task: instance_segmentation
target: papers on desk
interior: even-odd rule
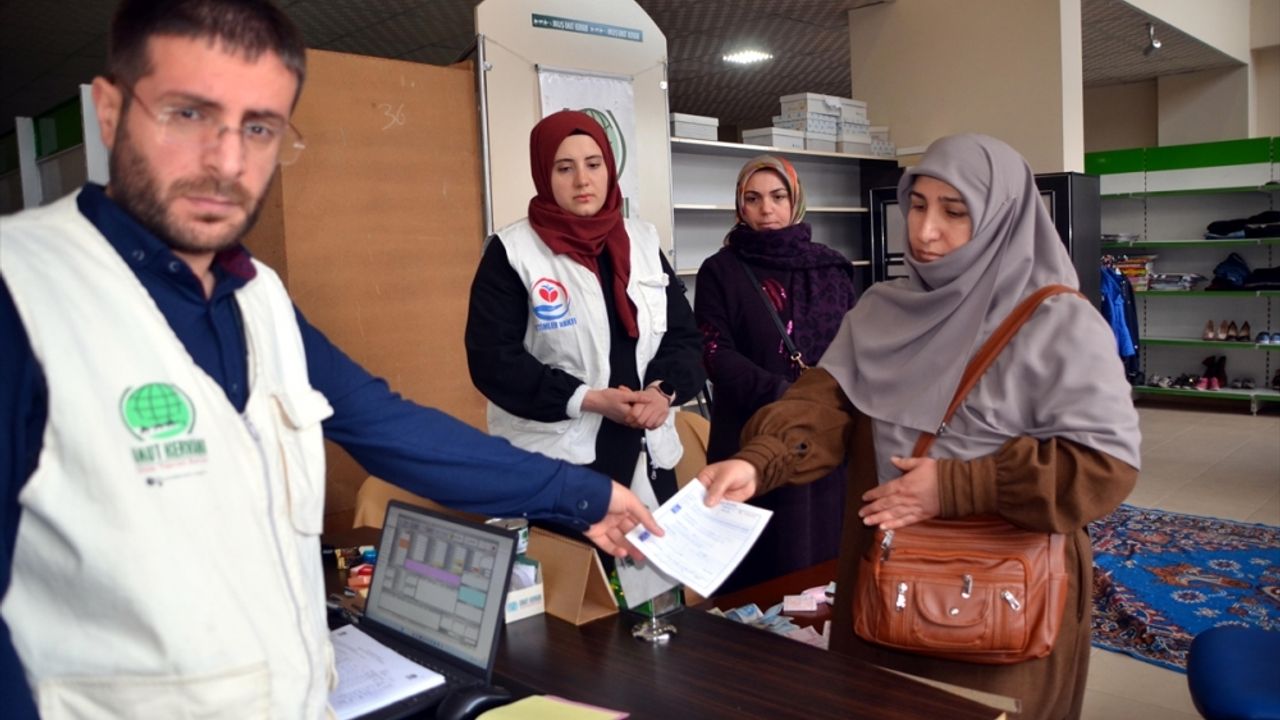
[[[653,513],[655,518],[666,534],[659,538],[638,525],[626,537],[658,568],[704,597],[710,596],[740,563],[757,539],[772,515],[770,511],[743,503],[723,501],[713,508],[705,507],[706,488],[697,481],[689,483]]]
[[[623,720],[629,717],[629,713],[576,702],[555,696],[545,695],[543,696],[530,696],[513,703],[486,711],[479,716],[479,720]]]
[[[445,680],[443,676],[408,659],[388,648],[354,626],[348,625],[332,631],[330,636],[334,651],[339,684],[330,694],[329,702],[339,720],[354,718],[443,684]]]

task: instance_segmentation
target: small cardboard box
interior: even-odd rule
[[[618,612],[618,605],[596,551],[589,545],[535,527],[531,529],[527,556],[540,564],[545,613],[577,625],[581,625]]]
[[[772,117],[774,126],[791,130],[798,130],[816,135],[827,136],[830,140],[835,140],[840,130],[840,118],[839,114],[819,113],[803,113],[799,114],[786,114]]]
[[[770,127],[743,131],[743,143],[781,149],[804,149],[805,132],[797,130],[793,130],[777,127]]]
[[[873,155],[872,143],[854,142],[841,140],[837,142],[836,152],[847,154],[862,155]]]
[[[819,113],[841,115],[841,98],[817,93],[798,93],[779,97],[782,116],[806,113]]]
[[[856,123],[865,125],[869,124],[867,109],[867,102],[848,98],[839,98],[840,105],[841,122]]]
[[[543,613],[545,609],[544,591],[541,564],[526,556],[516,557],[516,565],[532,566],[535,574],[535,582],[527,587],[508,590],[504,616],[506,624],[522,619]],[[517,567],[513,566],[513,575]]]
[[[679,113],[670,113],[671,127],[671,136],[690,139],[711,140],[718,140],[718,119],[714,117],[702,116]]]
[[[837,148],[837,141],[826,136],[806,132],[804,141],[805,149],[807,150],[831,152],[836,152]]]
[[[846,142],[869,144],[874,140],[870,132],[870,126],[864,123],[857,123],[841,121],[840,126],[840,132],[838,140]]]

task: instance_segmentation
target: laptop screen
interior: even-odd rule
[[[493,659],[516,542],[510,532],[393,501],[389,503],[380,543],[378,558],[365,607],[365,617],[487,672]]]

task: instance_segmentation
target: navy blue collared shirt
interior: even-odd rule
[[[583,529],[604,516],[612,489],[606,478],[589,470],[516,449],[504,440],[491,437],[441,412],[404,399],[342,352],[297,312],[311,385],[325,396],[336,412],[323,423],[324,437],[339,444],[370,473],[449,506],[489,515],[542,517]],[[256,270],[242,246],[217,254],[212,267],[216,282],[208,299],[197,276],[167,245],[106,196],[103,187],[89,184],[77,196],[78,208],[125,260],[198,366],[222,387],[230,403],[241,412],[248,399],[247,348],[235,292],[253,279]],[[39,364],[4,279],[0,275],[0,599],[8,589],[21,508],[17,496],[38,465],[47,418],[48,382]],[[0,621],[0,703],[7,717],[35,717],[35,709],[6,624]]]

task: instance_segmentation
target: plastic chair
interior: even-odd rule
[[[1191,696],[1198,711],[1209,720],[1280,720],[1280,632],[1236,626],[1220,626],[1204,631],[1195,637],[1188,652],[1187,675]]]

